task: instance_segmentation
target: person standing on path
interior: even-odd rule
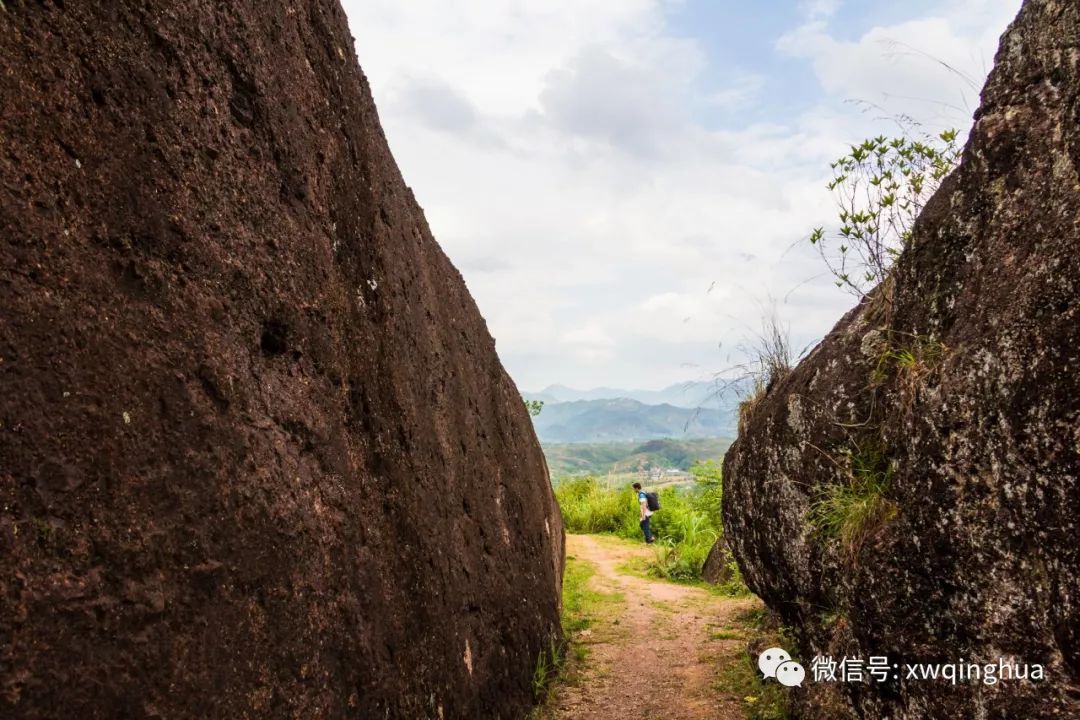
[[[640,513],[640,521],[639,523],[644,535],[645,542],[649,544],[653,543],[655,539],[650,527],[650,518],[653,513],[649,508],[647,494],[643,489],[640,483],[635,482],[632,486],[637,493]]]

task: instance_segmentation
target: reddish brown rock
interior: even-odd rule
[[[734,574],[732,568],[732,557],[724,538],[720,538],[711,548],[703,564],[701,574],[703,581],[715,585],[720,585],[731,581]]]
[[[815,655],[861,658],[884,655],[899,666],[896,680],[808,684],[791,692],[805,718],[891,718],[895,720],[1080,718],[1080,181],[1080,4],[1055,0],[1028,0],[1002,42],[960,165],[931,201],[916,224],[912,246],[897,263],[892,282],[846,316],[814,351],[758,404],[725,460],[725,534],[749,586],[777,611],[799,645],[788,649],[808,666]],[[831,487],[852,482],[853,455],[863,469],[885,480],[882,510],[847,547],[814,520],[814,504]],[[1044,680],[922,680],[909,678],[904,663],[984,665],[1042,665]]]
[[[563,531],[529,418],[464,283],[441,251],[391,157],[337,0],[238,2],[7,2],[0,23],[0,716],[7,718],[508,718],[521,716],[532,700],[531,678],[538,657],[557,639]]]

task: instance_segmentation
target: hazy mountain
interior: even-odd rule
[[[531,392],[521,392],[523,397],[528,400],[537,400],[547,404],[553,404],[561,401],[559,398],[546,392],[533,393]]]
[[[721,408],[730,405],[733,393],[720,391],[724,388],[723,382],[711,381],[699,381],[673,384],[661,390],[646,390],[603,387],[584,390],[580,390],[557,384],[548,386],[538,393],[524,393],[531,399],[540,399],[546,402],[571,402],[575,401],[626,398],[648,405],[668,404],[679,408],[695,408],[704,407]]]
[[[661,390],[633,390],[604,387],[580,390],[557,384],[551,385],[539,392],[522,394],[528,399],[544,401],[544,410],[533,422],[541,442],[585,442],[640,441],[662,438],[691,438],[734,437],[739,393],[716,381],[677,383]]]
[[[660,438],[698,438],[734,436],[734,414],[729,410],[679,407],[669,404],[649,405],[630,398],[605,398],[600,399],[547,403],[533,422],[541,442],[588,442],[641,441]]]

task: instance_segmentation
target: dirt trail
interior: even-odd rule
[[[595,565],[596,573],[589,581],[593,589],[603,593],[620,593],[625,601],[621,607],[595,618],[591,627],[582,634],[581,641],[590,648],[578,681],[560,691],[555,717],[568,720],[738,720],[743,717],[738,698],[723,693],[717,686],[717,678],[726,664],[736,661],[746,645],[731,629],[739,627],[738,614],[759,605],[755,599],[734,599],[713,595],[703,589],[630,575],[624,566],[635,558],[651,556],[650,548],[633,546],[610,538],[586,535],[567,535],[567,554]]]

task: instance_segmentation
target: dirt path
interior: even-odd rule
[[[560,690],[554,717],[569,720],[738,720],[743,717],[738,698],[726,694],[716,686],[725,664],[736,661],[746,644],[739,637],[739,614],[760,605],[755,599],[734,599],[714,595],[703,589],[639,577],[626,569],[626,563],[651,555],[651,549],[611,538],[587,535],[567,535],[567,555],[592,564],[597,573],[588,581],[594,590],[622,600],[608,612],[600,613],[578,638],[589,650],[575,683]]]

